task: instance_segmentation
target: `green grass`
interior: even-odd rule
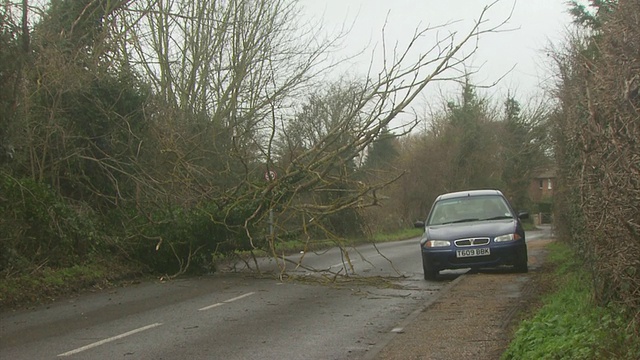
[[[111,286],[113,281],[118,281],[125,278],[133,278],[140,275],[140,271],[126,264],[119,264],[112,262],[108,264],[87,263],[66,268],[53,269],[45,267],[34,270],[30,273],[13,277],[0,278],[0,310],[11,308],[17,308],[50,302],[56,299],[86,290],[90,288]]]
[[[72,292],[76,288],[82,288],[89,284],[99,281],[105,277],[105,269],[94,266],[78,265],[69,268],[59,269],[53,269],[47,268],[39,269],[29,274],[0,280],[0,303],[1,307],[32,303],[47,302],[61,294]]]
[[[557,291],[546,296],[542,307],[532,318],[521,323],[509,347],[501,358],[502,360],[579,359],[589,360],[602,359],[621,359],[636,360],[640,358],[640,339],[630,330],[625,330],[628,323],[623,314],[618,309],[597,307],[592,300],[591,282],[588,275],[582,268],[568,247],[561,243],[555,242],[549,245],[549,261],[557,267],[553,279]]]

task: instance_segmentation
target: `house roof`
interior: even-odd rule
[[[549,168],[547,169],[540,169],[536,171],[534,171],[533,176],[534,179],[549,178],[555,178],[556,176],[556,169],[554,168]]]

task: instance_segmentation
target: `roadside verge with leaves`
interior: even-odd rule
[[[623,359],[634,360],[640,357],[640,337],[627,325],[630,314],[625,314],[621,308],[603,307],[596,305],[593,300],[592,281],[587,271],[567,245],[561,242],[554,242],[548,245],[549,253],[547,260],[555,269],[548,280],[555,288],[542,299],[542,307],[530,318],[521,323],[507,350],[502,356],[501,360],[554,359]]]

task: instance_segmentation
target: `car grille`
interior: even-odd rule
[[[489,238],[468,238],[466,239],[459,239],[454,241],[454,242],[457,247],[461,247],[476,246],[485,245],[489,244],[490,240]]]

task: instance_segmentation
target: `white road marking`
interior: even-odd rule
[[[229,303],[252,295],[256,293],[254,292],[250,292],[224,301],[219,303],[213,304],[199,309],[199,311],[203,311],[220,306],[224,304]]]
[[[220,306],[224,305],[224,302],[220,302],[222,303],[217,303],[210,305],[206,307],[200,308],[199,311],[209,310],[210,309]]]
[[[162,325],[162,323],[155,323],[150,325],[139,328],[116,336],[99,341],[76,349],[57,355],[59,357],[64,357],[76,354],[89,349],[111,342],[134,334]]]

